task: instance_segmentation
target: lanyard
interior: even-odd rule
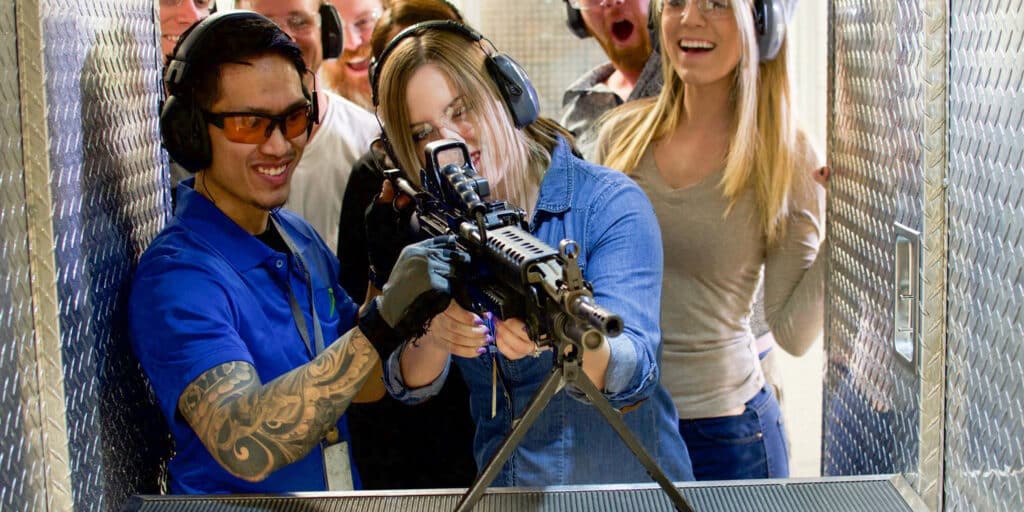
[[[299,306],[291,285],[290,272],[288,273],[287,282],[290,308],[300,335],[311,356],[315,357],[324,350],[324,341],[315,305],[313,287],[308,265],[288,234],[276,220],[271,217],[275,227],[290,251],[298,261],[299,266],[303,273],[306,281],[311,312],[315,342],[315,346],[311,345],[305,318]]]

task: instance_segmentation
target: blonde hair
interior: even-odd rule
[[[426,29],[422,33],[404,38],[387,57],[380,72],[378,112],[397,163],[414,182],[419,184],[420,156],[413,140],[407,105],[407,89],[413,74],[424,65],[434,65],[446,78],[451,87],[462,97],[467,109],[467,114],[486,150],[479,171],[484,177],[493,178],[497,174],[503,177],[501,183],[491,183],[494,198],[503,199],[528,210],[532,209],[531,199],[539,186],[559,137],[572,141],[571,135],[551,120],[542,118],[521,130],[516,128],[496,86],[486,70],[486,54],[481,46],[461,34],[446,29]]]
[[[790,191],[797,173],[796,166],[801,159],[800,135],[791,107],[790,86],[787,68],[787,46],[785,40],[774,60],[759,63],[759,55],[749,0],[733,0],[732,5],[741,36],[742,56],[736,69],[733,94],[735,131],[730,142],[723,175],[720,185],[724,196],[730,200],[730,210],[745,191],[752,190],[757,209],[761,215],[760,223],[768,244],[774,244],[780,239],[785,229]],[[666,51],[662,51],[661,59],[664,87],[657,98],[629,102],[606,114],[600,140],[604,151],[604,165],[632,174],[652,142],[669,134],[678,126],[684,112],[684,84],[674,69]],[[653,6],[662,49],[672,47],[664,39],[661,24],[662,0],[656,0]]]

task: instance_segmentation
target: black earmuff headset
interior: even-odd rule
[[[380,75],[386,60],[402,40],[420,35],[431,30],[445,31],[461,35],[470,41],[479,44],[486,54],[485,66],[488,74],[496,86],[516,128],[524,128],[538,119],[540,112],[539,96],[523,68],[510,57],[498,51],[491,41],[478,32],[460,23],[449,20],[435,20],[416,24],[405,29],[395,36],[385,47],[378,56],[371,60],[369,71],[373,106],[378,107],[380,103],[379,88]],[[382,127],[382,141],[385,149],[395,165],[399,162]],[[489,52],[483,48],[483,41],[487,41],[495,51]]]
[[[328,2],[322,2],[319,8],[321,34],[322,54],[324,59],[332,59],[340,57],[343,51],[344,45],[344,35],[342,21],[338,12],[334,5]]]
[[[534,122],[539,117],[540,107],[537,93],[523,68],[510,57],[500,52],[488,52],[484,49],[487,56],[485,62],[487,72],[496,85],[517,129],[522,128]],[[494,48],[493,44],[480,33],[462,24],[448,20],[437,20],[424,22],[408,27],[394,37],[371,63],[369,76],[371,84],[372,100],[375,107],[379,105],[379,85],[380,73],[387,58],[402,40],[419,35],[431,30],[441,30],[461,35],[470,41],[479,44],[483,48],[482,41],[486,41]]]
[[[565,0],[566,12],[567,17],[566,21],[566,25],[574,35],[582,39],[592,37],[584,22],[581,11],[570,4],[569,0]]]
[[[194,91],[188,81],[191,77],[191,63],[192,55],[200,54],[207,49],[208,45],[217,43],[210,34],[215,32],[216,27],[228,21],[262,20],[276,27],[271,20],[257,13],[243,10],[219,12],[198,22],[178,44],[164,76],[164,83],[169,95],[162,106],[159,119],[162,144],[174,161],[191,172],[196,172],[209,166],[212,160],[211,144],[206,120],[194,96]],[[302,93],[311,104],[311,117],[314,123],[320,118],[316,90],[311,95],[303,82]]]

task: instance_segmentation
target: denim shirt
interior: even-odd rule
[[[607,339],[611,352],[604,395],[615,408],[639,404],[622,418],[671,480],[693,479],[688,453],[677,428],[677,414],[669,396],[659,382],[660,342],[659,307],[662,272],[661,236],[650,202],[633,181],[623,174],[576,158],[564,140],[554,149],[551,164],[542,182],[531,228],[533,234],[555,248],[562,239],[574,239],[580,247],[579,262],[585,278],[593,285],[595,302],[621,316],[626,327],[620,336]],[[647,482],[650,477],[595,407],[588,404],[579,390],[568,386],[556,394],[499,473],[493,485],[534,487],[552,485]],[[470,391],[470,411],[477,428],[473,450],[479,472],[511,430],[513,418],[521,415],[553,366],[553,352],[512,361],[493,350],[476,358],[451,357],[458,365]],[[385,370],[385,384],[394,398],[413,405],[436,394],[449,373],[447,365],[435,382],[412,390],[403,385],[399,360],[403,347],[392,353]],[[491,417],[492,367],[498,364],[497,416]]]

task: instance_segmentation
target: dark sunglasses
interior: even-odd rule
[[[279,128],[286,139],[292,139],[308,131],[313,123],[311,104],[306,103],[284,113],[277,115],[249,112],[230,112],[216,113],[203,111],[204,118],[209,123],[223,130],[226,138],[230,141],[238,143],[261,144],[269,139],[275,128]]]

